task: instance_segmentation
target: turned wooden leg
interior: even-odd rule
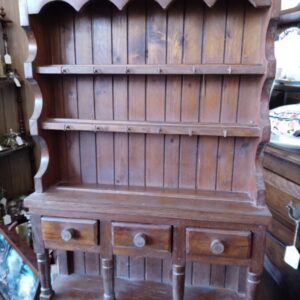
[[[102,264],[103,286],[104,288],[104,300],[115,300],[114,287],[114,270],[113,259],[108,259],[104,258],[101,260]]]
[[[40,290],[40,299],[43,300],[50,300],[53,295],[54,295],[54,291],[52,290],[50,268],[48,251],[46,250],[45,249],[45,253],[38,253],[36,254],[37,258],[39,274],[41,287]]]
[[[183,300],[184,296],[185,276],[185,266],[179,265],[173,265],[172,268],[172,299],[175,300]]]
[[[246,300],[252,300],[256,299],[256,294],[258,285],[260,282],[260,280],[261,274],[251,273],[253,272],[248,271],[247,277],[246,294]]]

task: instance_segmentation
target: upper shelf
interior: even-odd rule
[[[53,2],[53,0],[37,0],[33,1],[28,1],[28,13],[30,14],[34,14],[39,13],[39,12],[42,8],[42,7],[51,2]],[[90,1],[91,0],[60,0],[67,3],[73,7],[76,11],[79,11],[84,5]],[[264,7],[271,6],[272,2],[272,0],[247,0],[255,7]],[[130,2],[132,2],[132,0],[108,0],[111,2],[117,7],[121,10]],[[164,9],[166,9],[175,0],[154,0]],[[205,2],[207,6],[211,7],[219,0],[203,0],[203,2]]]
[[[266,66],[259,64],[248,65],[232,64],[206,64],[184,65],[132,65],[126,64],[128,65],[56,65],[40,66],[36,68],[36,72],[40,74],[121,74],[141,74],[158,75],[156,74],[184,75],[207,74],[215,74],[258,75],[262,75],[266,73]]]

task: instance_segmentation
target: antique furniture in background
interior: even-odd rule
[[[286,247],[292,244],[294,235],[295,225],[293,221],[289,218],[287,206],[292,201],[295,205],[300,203],[300,154],[296,152],[292,152],[287,149],[279,149],[270,145],[265,149],[264,167],[264,171],[266,186],[266,195],[267,203],[273,215],[272,222],[267,235],[266,253],[267,255],[266,268],[280,287],[285,299],[294,300],[298,299],[300,294],[299,284],[300,274],[299,270],[295,270],[285,263],[283,259]],[[300,250],[299,238],[297,244]]]
[[[299,299],[300,293],[299,283],[300,277],[300,272],[287,265],[283,260],[286,246],[292,245],[295,227],[294,222],[289,218],[287,206],[292,201],[295,205],[300,203],[300,154],[299,150],[284,148],[279,148],[269,144],[264,151],[264,175],[266,187],[266,202],[273,216],[272,221],[267,234],[266,253],[267,257],[265,267],[269,273],[277,283],[283,295],[284,299],[293,300]],[[271,97],[270,108],[285,105],[300,103],[300,87],[297,81],[283,81],[275,84]],[[299,28],[300,16],[300,6],[283,11],[281,10],[277,33],[280,34],[290,28]],[[300,250],[299,239],[296,247]]]
[[[33,174],[33,159],[32,146],[29,142],[29,138],[26,134],[26,127],[24,121],[22,94],[22,88],[16,85],[15,78],[18,81],[17,75],[13,62],[9,64],[4,64],[4,56],[7,52],[10,46],[10,37],[8,34],[8,27],[14,26],[13,25],[12,21],[6,17],[6,14],[2,7],[0,10],[0,25],[1,23],[0,33],[1,37],[0,42],[0,70],[0,145],[3,141],[4,135],[9,133],[11,129],[15,132],[18,132],[23,139],[28,141],[24,145],[11,149],[0,151],[0,189],[5,189],[5,196],[10,199],[26,194],[31,193],[33,189],[33,182],[32,178]]]
[[[28,35],[30,56],[25,64],[25,72],[35,94],[35,109],[30,121],[30,129],[41,149],[40,169],[35,177],[35,193],[25,200],[32,213],[35,251],[38,259],[41,283],[41,299],[50,299],[53,294],[49,275],[48,249],[59,250],[59,264],[62,275],[53,286],[59,299],[92,299],[103,295],[104,299],[190,299],[201,296],[208,299],[254,299],[262,268],[266,228],[271,216],[265,205],[261,160],[261,150],[269,135],[268,112],[269,92],[274,74],[273,39],[276,23],[269,20],[278,15],[280,4],[278,0],[210,1],[177,0],[101,1],[73,0],[64,1],[34,0],[21,0],[21,23]]]

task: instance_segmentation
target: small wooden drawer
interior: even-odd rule
[[[224,230],[205,229],[191,228],[187,228],[186,232],[186,236],[187,254],[193,256],[220,256],[233,258],[246,259],[250,257],[251,251],[251,232],[240,231]]]
[[[94,220],[76,219],[60,218],[46,217],[42,217],[41,221],[42,227],[42,235],[44,240],[47,247],[52,247],[58,249],[74,250],[78,249],[89,250],[89,247],[98,245],[98,222]]]
[[[141,224],[125,223],[121,223],[114,222],[112,225],[112,242],[114,249],[114,254],[127,254],[142,253],[146,254],[152,252],[163,252],[167,253],[171,252],[172,244],[172,227],[167,225],[151,225]]]

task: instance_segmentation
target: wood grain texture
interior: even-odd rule
[[[130,250],[135,249],[141,250],[141,255],[144,251],[146,253],[152,251],[163,251],[171,252],[172,246],[171,242],[172,238],[171,231],[171,227],[167,225],[149,225],[139,224],[117,223],[112,223],[112,232],[113,238],[112,242],[114,247],[114,252],[117,253],[126,252],[130,253]],[[134,239],[137,234],[143,234],[145,237],[145,245],[139,249],[134,243]]]
[[[72,212],[81,212],[84,210],[91,212],[91,216],[95,214],[97,215],[105,213],[116,213],[116,211],[124,213],[128,216],[133,215],[137,217],[138,213],[144,214],[149,217],[175,218],[180,218],[190,220],[215,221],[248,224],[256,224],[261,221],[261,224],[268,224],[270,219],[269,211],[265,207],[257,208],[248,202],[237,203],[234,201],[225,201],[222,197],[218,199],[218,194],[208,192],[206,197],[200,198],[182,199],[175,196],[156,194],[144,195],[138,194],[134,195],[126,194],[119,194],[98,192],[94,189],[89,191],[88,188],[82,189],[74,193],[72,189],[57,189],[53,188],[48,192],[43,194],[44,201],[40,201],[40,193],[34,193],[27,198],[27,206],[32,209],[53,210],[57,212],[67,210],[72,206]],[[141,201],[148,204],[141,207]],[[211,202],[215,203],[212,208]],[[83,197],[85,200],[84,204],[82,201]]]
[[[223,230],[216,231],[208,229],[203,229],[187,228],[187,254],[196,255],[214,255],[214,254],[211,248],[212,246],[212,242],[216,240],[221,242],[224,247],[224,251],[218,255],[223,256],[242,258],[249,258],[251,249],[251,232],[225,231],[221,231]],[[219,254],[215,254],[216,256]]]
[[[88,299],[102,300],[104,298],[100,296],[103,291],[102,280],[96,277],[88,276],[84,277],[78,276],[59,276],[55,282],[54,287],[57,293],[54,299],[60,300],[83,299],[80,297],[84,297]],[[116,298],[127,300],[140,300],[144,299],[151,300],[158,300],[156,299],[167,300],[172,299],[172,293],[171,286],[158,283],[151,283],[146,284],[143,282],[129,282],[125,280],[117,279],[115,285],[119,287],[116,291]],[[223,289],[220,289],[213,291],[211,289],[198,287],[193,287],[189,288],[186,288],[185,295],[185,299],[190,300],[196,300],[200,297],[204,299],[213,300],[223,299],[226,300],[240,300],[244,298],[236,293],[236,292]],[[69,289],[66,287],[73,287],[76,286],[76,289]],[[137,290],[141,291],[140,293],[136,293]]]
[[[156,135],[176,135],[195,136],[199,135],[204,136],[221,136],[225,138],[230,137],[261,137],[261,132],[258,126],[240,124],[238,125],[230,123],[224,123],[222,124],[210,122],[204,122],[198,125],[193,122],[185,122],[184,124],[152,121],[148,122],[140,121],[131,122],[133,121],[93,121],[85,119],[50,118],[42,122],[42,128],[46,130],[75,131],[92,132],[90,131],[100,132],[100,135],[105,137],[101,132],[105,132],[144,133],[155,134],[157,138],[162,138]],[[106,137],[111,136],[108,133]],[[110,169],[114,169],[112,165]],[[162,151],[163,153],[163,149],[158,149]],[[97,159],[101,162],[100,158]],[[111,183],[111,179],[110,182],[105,183]]]
[[[211,63],[203,64],[195,63],[191,62],[187,64],[177,64],[175,63],[171,65],[165,64],[165,62],[161,60],[147,65],[119,63],[120,59],[118,58],[114,65],[109,65],[102,63],[96,63],[92,65],[72,65],[68,64],[62,65],[58,65],[40,66],[36,68],[36,73],[48,75],[60,74],[64,75],[89,74],[100,75],[104,74],[115,75],[139,75],[137,74],[144,75],[144,74],[151,75],[182,75],[180,74],[189,75],[214,74],[236,75],[237,74],[245,75],[250,74],[255,75],[264,74],[266,70],[263,64],[233,64],[228,63],[222,64],[215,64]],[[153,48],[149,50],[153,53]],[[151,47],[149,42],[148,47]]]
[[[69,244],[73,244],[92,245],[98,245],[98,225],[97,221],[87,220],[65,219],[67,218],[55,218],[43,217],[41,222],[42,224],[42,229],[43,239],[47,241],[60,241],[63,247],[64,244],[69,249]],[[71,229],[74,231],[74,235],[70,241],[64,242],[61,237],[61,234],[64,229],[69,230],[67,229]]]
[[[262,260],[264,231],[269,219],[269,212],[263,204],[263,188],[261,183],[259,143],[264,143],[267,131],[260,118],[266,115],[267,89],[263,79],[271,74],[271,67],[265,41],[270,17],[275,14],[269,0],[245,1],[184,1],[144,0],[131,3],[121,10],[128,1],[117,0],[100,2],[79,0],[54,2],[46,6],[47,0],[29,4],[30,19],[22,18],[25,23],[29,21],[36,36],[36,43],[32,41],[32,32],[28,29],[31,45],[40,49],[34,64],[42,93],[36,92],[37,103],[32,123],[32,133],[42,135],[43,162],[38,177],[39,191],[44,191],[51,184],[62,180],[70,185],[54,187],[41,195],[33,194],[26,201],[32,212],[50,216],[101,220],[101,257],[109,261],[110,272],[105,274],[107,297],[112,298],[112,254],[124,254],[115,258],[116,274],[134,281],[146,281],[149,288],[151,281],[170,282],[171,263],[186,268],[186,282],[190,285],[203,285],[214,289],[225,288],[243,292],[248,291],[247,298],[252,299],[257,285],[245,285],[246,279],[259,276]],[[73,259],[75,273],[99,274],[99,245],[77,247]],[[219,239],[225,243],[225,255],[217,256],[209,254],[212,239]],[[183,278],[174,277],[174,297],[183,298]],[[149,235],[154,242],[146,249],[139,249],[133,238],[140,233],[140,243]],[[186,228],[191,228],[203,243],[192,246],[197,239],[186,239]],[[221,296],[225,299],[232,296],[223,290],[210,298]],[[127,224],[122,230],[118,227],[111,228],[111,224]],[[28,78],[32,76],[29,61],[27,70]],[[196,251],[186,256],[186,241],[189,251]],[[244,271],[248,267],[254,275]],[[53,246],[48,240],[46,246]]]
[[[74,28],[81,23],[88,26],[82,36],[86,41],[90,54],[85,53],[85,59],[80,54],[80,48],[76,49],[71,39],[75,34],[72,25],[73,12],[69,7],[59,4],[67,17],[61,24],[62,28],[60,41],[67,41],[62,47],[62,55],[55,60],[64,63],[72,62],[72,57],[77,56],[85,63],[89,62],[94,64],[81,66],[84,70],[94,74],[98,64],[106,68],[120,68],[126,71],[121,65],[130,67],[127,71],[131,74],[130,68],[140,68],[144,72],[151,67],[154,73],[158,70],[157,66],[162,65],[158,73],[163,74],[163,65],[174,69],[179,63],[183,68],[189,64],[197,64],[205,69],[205,63],[219,63],[218,67],[228,71],[230,64],[241,64],[242,69],[247,66],[241,60],[243,48],[244,4],[234,5],[230,2],[227,12],[220,1],[211,9],[188,2],[184,8],[181,3],[173,3],[167,17],[157,4],[153,5],[150,1],[147,5],[129,6],[127,11],[120,12],[107,3],[102,5],[104,10],[100,12],[95,4],[86,7],[75,17]],[[186,122],[207,120],[219,123],[237,123],[234,110],[228,110],[229,105],[239,106],[238,77],[209,77],[199,78],[195,76],[181,78],[176,76],[167,76],[165,84],[159,81],[156,76],[136,77],[132,75],[128,77],[114,76],[111,84],[111,76],[96,78],[92,89],[89,79],[89,90],[95,89],[89,103],[95,105],[96,113],[90,117],[98,122],[113,120],[148,121],[158,120],[162,122],[166,120]],[[233,145],[236,141],[228,139],[199,139],[193,147],[193,154],[189,156],[185,149],[185,137],[181,144],[178,138],[167,135],[164,139],[165,146],[160,145],[156,150],[166,149],[162,159],[150,149],[148,153],[158,161],[165,161],[155,184],[163,180],[165,185],[176,187],[179,183],[179,177],[184,178],[184,166],[197,166],[196,175],[182,183],[185,187],[203,189],[209,181],[213,189],[230,191],[233,187],[237,191],[247,178],[236,175],[235,166],[239,164],[234,158]],[[145,179],[160,170],[146,163],[143,159],[133,160],[135,156],[142,158],[143,146],[147,141],[141,142],[142,136],[130,135],[128,148],[125,135],[118,135],[117,139],[108,134],[97,134],[98,147],[96,149],[97,171],[85,164],[86,157],[81,163],[81,180],[89,182],[127,182],[131,177],[131,185],[153,185]],[[173,167],[172,172],[167,171],[169,167],[168,158],[177,160],[180,146],[182,168]],[[210,50],[210,30],[218,33],[220,46]],[[82,97],[67,90],[67,84],[64,88],[65,107],[71,107],[71,102],[66,97]],[[218,101],[220,115],[206,111],[206,103],[212,107],[216,105]],[[221,136],[244,135],[224,129],[217,134]],[[81,149],[87,142],[83,140],[71,144],[73,150]],[[127,132],[128,123],[123,129],[112,126],[111,131]],[[57,66],[58,72],[70,72],[67,66]],[[73,61],[69,68],[79,68],[81,61]],[[121,154],[114,150],[119,142],[124,149]],[[122,154],[122,170],[115,160]],[[74,167],[78,161],[75,157],[67,164]],[[126,181],[116,178],[113,174],[116,170]],[[207,174],[216,170],[218,175],[202,176],[203,172]],[[208,159],[207,152],[216,157],[213,162]],[[169,130],[161,128],[160,134],[170,134]],[[62,80],[72,81],[72,75],[67,75]],[[202,72],[209,73],[209,68],[215,68],[211,64]],[[144,28],[136,34],[131,28]],[[142,132],[144,130],[133,127],[132,132]],[[222,30],[215,29],[215,19]],[[100,30],[94,28],[98,23],[103,25]],[[256,54],[261,53],[261,49],[253,48]],[[154,106],[156,108],[155,117],[151,117]],[[75,81],[80,81],[90,77],[80,77]],[[79,118],[84,118],[79,104],[80,114]],[[171,101],[175,101],[172,107],[167,105]],[[185,133],[193,132],[193,127]],[[76,125],[74,130],[81,130]],[[215,52],[216,48],[224,50]],[[214,148],[215,142],[220,146]],[[95,156],[92,152],[88,157]],[[78,69],[76,75],[82,72]],[[200,115],[194,115],[198,110]],[[138,142],[140,147],[134,147]],[[68,39],[63,38],[67,33]],[[183,112],[178,114],[181,107]],[[243,70],[249,74],[250,70]],[[91,127],[87,130],[96,130]],[[66,116],[70,113],[67,109]]]
[[[127,52],[127,62],[131,64],[145,64],[146,60],[145,52],[146,48],[146,17],[145,13],[146,5],[146,1],[139,1],[138,5],[129,7],[127,12],[128,16],[128,30],[127,37],[128,41]],[[145,147],[146,135],[129,135],[128,140],[128,180],[129,185],[134,185],[145,186],[145,177],[146,171],[145,167],[146,161],[146,151]],[[128,120],[145,120],[146,116],[146,95],[145,91],[146,81],[146,76],[133,76],[128,79]],[[130,278],[138,280],[145,278],[145,259],[142,257],[130,257]]]
[[[300,194],[300,186],[288,180],[283,177],[279,176],[268,170],[264,170],[265,181],[266,187],[266,200],[274,217],[284,224],[289,227],[294,226],[293,221],[289,218],[288,213],[287,206],[291,201],[295,204],[299,204]]]
[[[264,168],[272,172],[293,182],[300,185],[300,176],[299,172],[300,162],[300,158],[298,154],[286,150],[273,147],[270,145],[264,150],[264,157],[263,164]]]

